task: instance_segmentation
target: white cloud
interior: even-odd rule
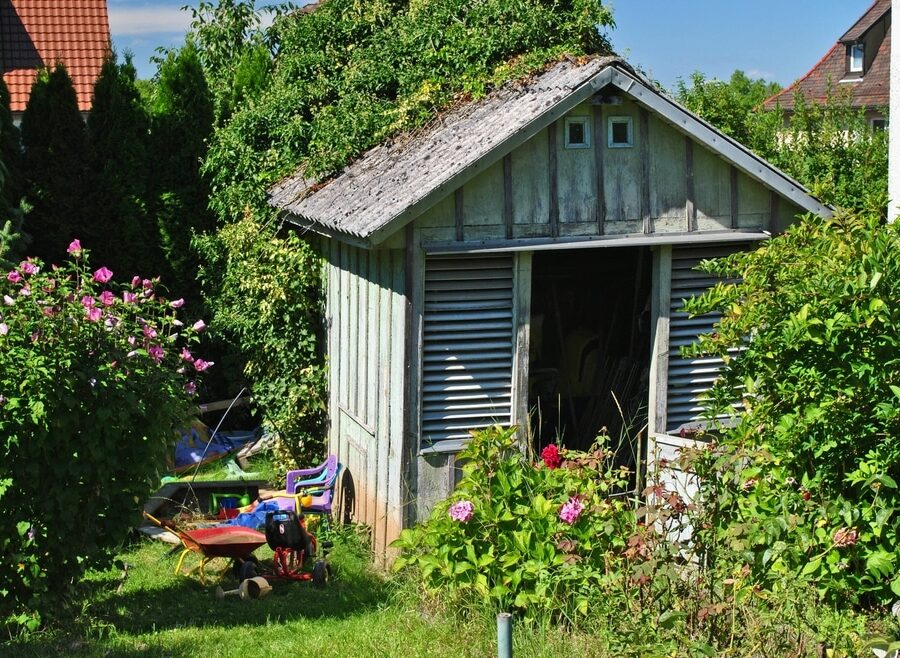
[[[165,33],[185,33],[190,26],[191,16],[188,11],[181,11],[179,7],[146,5],[139,7],[126,7],[109,4],[109,19],[111,32],[114,36],[156,34]]]

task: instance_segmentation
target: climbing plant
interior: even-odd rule
[[[216,325],[229,334],[248,359],[247,371],[258,401],[267,415],[276,415],[285,428],[303,424],[303,449],[320,449],[325,396],[321,339],[321,265],[310,244],[285,232],[266,203],[267,187],[299,168],[315,178],[333,174],[354,157],[392,135],[420,126],[454,103],[477,98],[508,79],[523,76],[564,55],[577,56],[609,49],[597,26],[613,24],[610,10],[597,0],[486,0],[477,4],[461,0],[375,1],[329,0],[312,10],[281,13],[261,38],[246,17],[247,2],[220,2],[217,9],[204,3],[193,34],[203,61],[214,61],[239,33],[249,45],[266,44],[274,55],[265,87],[254,92],[215,132],[203,167],[212,184],[210,204],[223,226],[197,241],[207,259],[202,274]],[[214,81],[216,98],[224,97],[223,86],[234,90],[234,81]],[[244,282],[238,294],[226,288],[234,281]],[[257,261],[265,253],[264,272]],[[285,432],[281,438],[297,442]]]

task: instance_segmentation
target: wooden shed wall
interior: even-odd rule
[[[534,238],[580,239],[607,235],[658,234],[743,230],[779,230],[800,210],[655,115],[623,96],[621,105],[595,105],[588,101],[571,110],[567,117],[586,117],[590,132],[590,148],[565,149],[565,116],[559,119],[425,212],[417,221],[424,247]],[[627,148],[607,147],[609,117],[630,117],[634,144]]]
[[[342,516],[371,527],[373,547],[379,555],[399,533],[403,518],[403,409],[405,380],[406,308],[403,250],[363,250],[332,240],[329,244],[327,313],[329,345],[329,445],[346,470],[338,494]]]

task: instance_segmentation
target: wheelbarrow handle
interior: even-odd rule
[[[160,520],[145,511],[142,512],[143,517],[151,522],[161,528],[168,529],[177,530],[175,524],[170,520]]]

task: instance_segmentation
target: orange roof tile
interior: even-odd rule
[[[889,86],[891,31],[890,23],[875,55],[864,74],[848,74],[846,70],[846,46],[843,41],[838,41],[809,72],[788,87],[767,99],[762,106],[768,111],[779,105],[785,110],[790,111],[794,109],[795,95],[799,93],[809,102],[822,103],[826,101],[829,87],[833,93],[848,95],[852,107],[857,108],[865,107],[874,109],[887,106],[889,101]],[[854,40],[860,38],[891,10],[891,0],[876,0],[867,11],[841,39],[846,40],[848,35]]]
[[[0,0],[0,67],[11,97],[11,110],[18,113],[24,110],[38,68],[53,67],[58,61],[63,63],[73,81],[80,111],[90,110],[94,84],[110,47],[110,36],[106,0]]]

